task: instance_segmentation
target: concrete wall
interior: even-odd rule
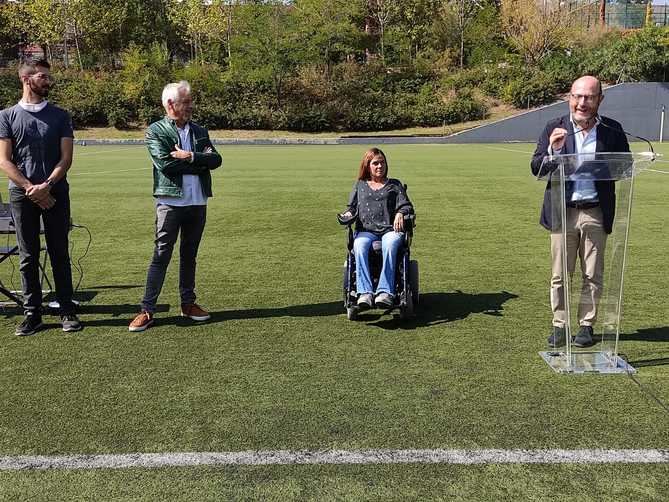
[[[654,141],[659,140],[661,107],[666,104],[667,110],[664,127],[664,138],[669,141],[669,83],[626,83],[613,86],[604,90],[605,98],[600,107],[600,114],[610,117],[620,122],[627,132]],[[468,143],[523,142],[535,142],[548,120],[569,113],[567,103],[563,101],[466,131],[444,138],[443,143]]]

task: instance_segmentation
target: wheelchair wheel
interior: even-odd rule
[[[419,268],[417,260],[411,260],[409,263],[409,280],[411,291],[411,296],[414,308],[419,304]]]
[[[347,319],[350,320],[357,320],[358,311],[358,307],[347,307]]]
[[[345,263],[342,268],[343,282],[343,298],[344,306],[347,307],[350,305],[354,304],[356,299],[354,295],[351,295],[352,291],[349,274],[348,276],[347,264]]]
[[[415,313],[413,299],[413,295],[409,295],[406,299],[406,305],[400,307],[400,319],[405,320],[414,317]]]
[[[344,305],[346,306],[348,303],[349,288],[348,281],[349,283],[348,276],[347,266],[345,263],[342,268],[343,282],[343,295]]]

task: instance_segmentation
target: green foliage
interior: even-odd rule
[[[110,90],[109,85],[110,81],[109,77],[83,72],[59,72],[57,81],[50,98],[71,113],[73,121],[76,127],[84,125],[107,126],[107,112]]]
[[[502,28],[500,22],[498,10],[493,2],[489,2],[481,9],[475,15],[469,28],[465,33],[466,61],[470,66],[474,66],[501,62],[505,60],[508,54],[509,50],[502,35]]]
[[[600,45],[585,54],[582,66],[582,72],[596,75],[608,82],[633,81],[666,81],[669,64],[669,28],[649,27],[625,34],[618,32],[611,32],[608,36],[603,38]]]
[[[457,91],[454,97],[450,99],[447,104],[444,116],[444,121],[449,124],[466,121],[482,119],[486,117],[488,110],[487,106],[484,101],[477,97],[474,91],[468,88],[464,88]]]
[[[162,89],[167,82],[166,77],[170,75],[169,56],[165,47],[158,44],[153,44],[147,49],[132,44],[122,53],[122,69],[118,74],[121,95],[128,106],[131,121],[138,121],[142,123],[149,123],[155,121],[163,115],[161,100]]]
[[[537,106],[550,103],[554,101],[558,92],[562,89],[551,75],[541,71],[537,71],[529,76],[515,78],[508,83],[504,88],[502,94],[502,99],[506,102],[520,108]]]
[[[0,109],[12,106],[21,98],[21,85],[16,71],[12,70],[7,70],[5,71],[0,71]]]
[[[70,60],[80,63],[63,70],[56,61],[54,72],[58,81],[52,98],[71,111],[78,126],[111,124],[121,128],[145,125],[163,115],[160,93],[167,82],[185,79],[193,85],[196,119],[209,128],[280,129],[307,131],[344,130],[380,130],[435,125],[485,117],[488,103],[500,100],[522,108],[550,103],[578,76],[589,72],[608,82],[632,80],[666,80],[669,40],[667,28],[651,28],[623,33],[614,30],[602,36],[590,33],[576,37],[551,31],[551,22],[564,29],[560,15],[545,17],[531,0],[514,0],[501,6],[493,0],[478,3],[437,0],[311,0],[247,2],[184,0],[112,0],[102,3],[91,0],[28,0],[18,3],[0,4],[0,44],[11,45],[22,39],[47,45],[47,52],[59,53],[65,32],[77,34],[70,42]],[[0,77],[0,99],[8,104],[16,101],[18,84],[13,75]],[[464,68],[459,69],[462,46]],[[549,39],[532,36],[549,33]]]

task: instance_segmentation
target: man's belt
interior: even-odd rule
[[[587,201],[574,201],[567,203],[567,207],[571,208],[580,209],[591,209],[597,207],[599,207],[599,202]]]

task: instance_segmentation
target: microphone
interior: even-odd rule
[[[587,125],[578,129],[576,129],[570,133],[566,134],[565,138],[576,135],[577,134],[587,129]],[[598,125],[601,121],[599,119],[599,115],[598,115],[594,117],[594,126]],[[564,127],[564,121],[562,117],[560,120],[560,125]]]
[[[651,152],[651,161],[653,161],[657,158],[651,142],[645,138],[632,134],[628,132],[623,129],[618,129],[611,126],[602,121],[601,117],[598,113],[595,117],[595,124],[598,125],[602,125],[602,126],[617,132],[621,132],[626,135],[643,141],[648,144]]]

